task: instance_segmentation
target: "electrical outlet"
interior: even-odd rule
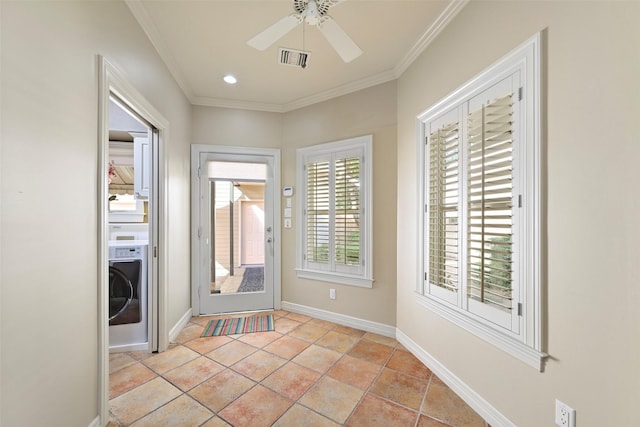
[[[331,287],[329,295],[330,299],[335,300],[336,298],[336,290],[332,288]]]
[[[576,414],[575,410],[566,404],[556,399],[555,418],[555,422],[557,426],[564,427],[575,427],[575,420]]]

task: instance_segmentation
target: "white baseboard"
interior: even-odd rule
[[[100,422],[100,416],[98,416],[87,426],[90,427],[101,427]]]
[[[493,427],[515,427],[515,424],[508,419],[495,408],[448,369],[400,330],[396,330],[396,339],[423,363],[486,421]]]
[[[389,337],[395,338],[396,334],[396,327],[354,317],[298,304],[282,301],[281,305],[283,310],[289,311],[310,316],[315,318],[332,322],[342,325],[370,332]]]
[[[184,327],[188,324],[192,316],[192,310],[190,307],[187,311],[173,327],[169,333],[169,342],[175,342],[175,340]]]

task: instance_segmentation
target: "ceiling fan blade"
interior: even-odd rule
[[[346,64],[362,54],[362,51],[355,43],[332,18],[328,17],[325,21],[318,25],[320,31],[341,57]]]
[[[300,22],[299,18],[294,15],[288,15],[258,34],[247,42],[247,44],[261,51],[266,49],[279,39],[296,27]]]

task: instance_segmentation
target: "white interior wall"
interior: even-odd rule
[[[98,412],[97,259],[98,64],[96,55],[101,54],[119,68],[121,73],[170,123],[170,136],[165,148],[168,166],[168,260],[168,325],[173,326],[190,307],[189,270],[189,181],[190,105],[123,2],[46,2],[1,1],[1,59],[2,63],[0,113],[2,117],[1,188],[1,332],[2,336],[0,424],[4,427],[23,426],[89,426]]]
[[[635,219],[640,203],[640,193],[633,188],[640,178],[640,170],[636,165],[640,152],[635,124],[640,116],[640,99],[638,89],[640,38],[640,2],[603,2],[471,1],[398,81],[398,213],[414,212],[411,218],[417,218],[417,167],[416,116],[542,29],[546,40],[544,75],[546,79],[543,138],[545,195],[544,263],[547,271],[542,283],[546,294],[545,322],[548,332],[544,334],[550,356],[543,374],[417,305],[414,293],[418,274],[416,270],[417,220],[398,221],[398,294],[398,328],[519,427],[553,426],[555,397],[577,409],[577,426],[640,425],[640,416],[635,408],[638,398],[640,347],[640,296],[637,267],[640,249],[635,243],[640,236],[640,227]]]

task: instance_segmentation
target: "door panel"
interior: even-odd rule
[[[199,216],[198,220],[197,269],[194,280],[198,289],[197,303],[199,314],[213,314],[229,312],[271,309],[275,308],[273,230],[275,198],[278,193],[273,182],[274,164],[272,156],[232,154],[201,153],[199,161],[200,176],[198,180],[199,190],[197,200]]]

